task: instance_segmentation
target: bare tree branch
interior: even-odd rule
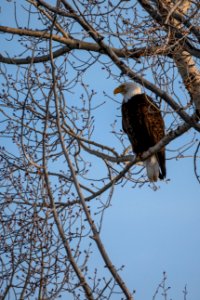
[[[134,299],[134,281],[130,288],[123,280],[123,257],[114,266],[112,254],[107,249],[108,243],[112,243],[112,236],[107,243],[103,240],[105,211],[111,206],[116,192],[126,187],[132,190],[144,187],[153,189],[157,188],[148,181],[143,162],[166,145],[167,161],[182,158],[182,164],[188,156],[193,159],[193,171],[199,183],[199,142],[197,134],[200,130],[199,117],[200,82],[199,59],[200,55],[199,44],[200,35],[199,0],[163,1],[140,0],[136,1],[73,1],[59,0],[55,5],[48,1],[38,0],[19,1],[15,3],[11,1],[5,2],[10,11],[9,22],[4,21],[0,27],[1,36],[0,75],[1,79],[0,96],[1,143],[0,150],[0,215],[1,221],[0,258],[1,283],[0,299],[57,299],[61,296],[76,299],[96,299],[103,300]],[[144,88],[145,92],[152,95],[163,116],[166,132],[162,140],[137,158],[132,151],[130,144],[121,127],[121,102],[114,98],[112,91],[116,85],[128,80],[133,80]],[[166,274],[153,297],[155,298],[161,290],[167,298]],[[160,183],[161,187],[170,181],[170,170],[166,180]],[[131,275],[137,276],[138,270],[133,268]]]

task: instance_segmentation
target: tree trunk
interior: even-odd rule
[[[165,18],[165,24],[168,25],[168,30],[172,31],[170,35],[170,43],[174,44],[177,42],[176,33],[180,32],[183,37],[181,41],[174,47],[172,54],[175,63],[181,76],[185,86],[189,93],[191,97],[191,99],[194,104],[196,108],[197,115],[200,117],[200,72],[196,65],[194,60],[191,54],[184,49],[184,39],[187,37],[185,33],[183,33],[182,24],[172,16],[174,12],[177,12],[183,16],[188,11],[192,4],[192,2],[188,0],[184,1],[178,1],[175,5],[172,0],[166,0],[161,2],[160,3],[160,11],[161,15]]]

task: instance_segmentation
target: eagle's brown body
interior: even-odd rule
[[[131,143],[133,150],[136,155],[140,155],[145,151],[146,151],[160,141],[164,136],[164,122],[161,113],[159,109],[155,103],[150,97],[143,93],[132,96],[127,102],[123,102],[122,107],[122,125],[123,129],[127,134]],[[165,155],[165,150],[163,147],[160,151],[155,154],[157,160],[159,165],[159,178],[162,179],[166,176]]]

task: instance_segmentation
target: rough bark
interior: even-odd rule
[[[184,33],[182,27],[182,23],[173,17],[172,14],[176,11],[179,15],[183,16],[187,13],[189,9],[193,2],[189,0],[182,1],[178,1],[175,5],[172,0],[167,0],[163,1],[159,1],[160,12],[164,19],[165,19],[165,23],[168,28],[170,32],[170,44],[177,43],[176,34],[179,29],[182,34],[183,38],[173,49],[172,56],[176,65],[181,76],[185,86],[189,93],[191,98],[195,105],[197,114],[200,116],[200,70],[198,69],[192,56],[188,51],[185,51],[184,46],[185,42],[184,39]]]

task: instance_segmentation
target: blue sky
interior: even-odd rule
[[[146,185],[141,188],[132,188],[132,184],[127,184],[123,187],[116,186],[111,206],[106,210],[101,236],[107,250],[114,264],[118,267],[125,264],[125,268],[121,274],[130,289],[136,291],[135,300],[151,299],[159,283],[162,279],[162,272],[167,271],[167,283],[171,288],[169,292],[169,299],[183,300],[183,289],[187,284],[188,299],[198,299],[200,294],[200,208],[199,185],[194,175],[193,164],[193,157],[179,159],[167,160],[167,178],[171,180],[167,183],[162,181],[158,183],[159,188],[155,191]],[[112,97],[112,90],[119,84],[116,80],[106,78],[106,74],[100,74],[100,68],[86,74],[86,81],[97,90],[96,103],[107,102],[95,115],[95,140],[109,146],[113,145],[118,150],[120,146],[111,133],[112,129],[110,125],[117,118],[117,127],[121,126],[119,107],[120,105],[104,97],[103,90]],[[176,141],[166,147],[168,149],[174,149],[191,138],[192,130]],[[2,13],[1,20],[1,25],[10,25],[11,19],[7,18],[4,7],[9,8],[7,0],[0,4]],[[96,262],[95,257],[91,261],[91,266],[102,265],[100,258]],[[13,46],[8,45],[6,49],[0,42],[0,50],[9,51]],[[79,99],[80,89],[73,95],[75,103]],[[194,147],[187,152],[188,156],[193,156]],[[101,171],[101,166],[96,165],[94,172]],[[172,153],[167,151],[167,158],[171,157]],[[115,100],[121,101],[120,94]],[[158,295],[156,299],[161,300],[162,296]]]
[[[161,185],[160,189],[155,192],[148,188],[136,189],[128,189],[125,188],[118,193],[116,192],[112,202],[112,207],[107,211],[104,223],[104,230],[105,242],[112,254],[114,261],[123,263],[127,266],[124,271],[124,277],[129,284],[129,286],[133,285],[137,292],[136,299],[149,299],[158,283],[161,279],[163,270],[167,272],[168,280],[168,284],[171,288],[169,294],[172,299],[183,299],[182,291],[185,284],[187,284],[189,295],[189,299],[197,299],[200,292],[199,289],[199,280],[200,276],[199,263],[200,256],[199,252],[200,248],[200,239],[198,231],[200,221],[199,218],[199,202],[198,191],[199,187],[189,169],[189,164],[180,162],[167,164],[170,179],[170,183]],[[112,236],[112,246],[110,242]]]

